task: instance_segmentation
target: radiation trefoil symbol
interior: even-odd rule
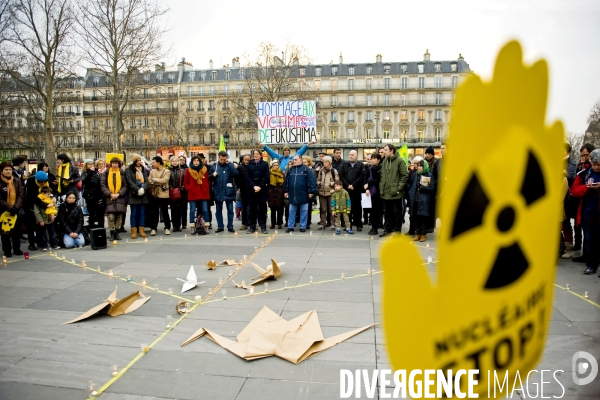
[[[457,91],[447,154],[443,160],[439,205],[442,227],[439,232],[437,282],[432,282],[416,247],[405,238],[394,237],[383,245],[381,256],[383,271],[383,323],[389,356],[395,370],[453,369],[479,369],[479,383],[475,391],[487,399],[488,376],[494,377],[494,371],[502,381],[507,371],[511,390],[518,373],[524,383],[528,372],[535,367],[543,351],[550,317],[563,198],[561,185],[564,149],[564,130],[560,121],[547,128],[544,123],[548,86],[547,64],[542,59],[531,66],[523,66],[521,46],[516,42],[510,42],[499,53],[492,82],[484,82],[472,74]],[[496,392],[497,397],[507,394],[505,388]]]

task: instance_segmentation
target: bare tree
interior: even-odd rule
[[[584,135],[579,133],[571,132],[567,132],[565,137],[566,141],[571,147],[571,153],[570,155],[572,159],[579,160],[579,151],[583,143],[584,139]]]
[[[74,78],[73,66],[76,59],[72,49],[72,28],[75,20],[71,0],[14,0],[10,6],[10,18],[1,59],[2,71],[16,83],[15,95],[25,104],[34,120],[43,123],[46,154],[46,161],[53,169],[56,164],[53,134],[53,112],[62,92],[62,82]]]
[[[161,40],[165,30],[161,25],[161,20],[168,10],[160,6],[157,0],[98,0],[90,2],[85,0],[76,0],[82,13],[77,29],[82,38],[82,47],[85,61],[95,69],[102,71],[108,81],[108,88],[104,94],[112,100],[112,130],[114,138],[114,152],[122,152],[121,138],[124,130],[123,114],[132,95],[141,83],[139,79],[141,72],[167,55]]]
[[[584,141],[593,144],[596,148],[600,148],[600,101],[597,101],[593,106],[587,119],[588,127],[585,132]]]

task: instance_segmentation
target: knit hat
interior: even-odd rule
[[[286,145],[286,146],[283,147],[283,151],[287,151],[285,150],[290,151],[291,151],[290,147]]]
[[[432,146],[430,146],[426,148],[425,153],[426,154],[430,154],[435,155],[435,154],[434,150]]]
[[[141,160],[141,156],[138,154],[132,154],[131,157],[133,163],[134,163],[139,160]]]
[[[419,162],[417,161],[421,161],[424,159],[420,156],[416,156],[412,159],[412,163]]]
[[[275,165],[275,164],[279,165],[279,160],[275,159],[271,161],[271,166]]]
[[[35,175],[35,180],[39,182],[44,182],[48,181],[48,175],[46,172],[42,171],[37,171]]]
[[[92,163],[93,165],[94,161],[93,159],[85,159],[83,164],[84,166],[89,163]]]

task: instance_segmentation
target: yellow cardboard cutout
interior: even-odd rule
[[[6,232],[7,232],[11,231],[14,227],[16,223],[17,217],[16,215],[12,215],[9,211],[4,211],[0,217],[0,221],[1,231]]]
[[[443,223],[439,236],[437,283],[431,282],[417,249],[406,238],[394,237],[383,245],[381,256],[383,271],[383,318],[389,356],[394,369],[453,369],[480,369],[480,375],[476,393],[487,399],[488,370],[493,384],[495,370],[501,383],[507,370],[510,389],[518,372],[524,382],[529,370],[535,367],[543,351],[551,312],[561,210],[564,193],[560,193],[564,150],[564,131],[561,122],[555,122],[550,128],[544,125],[548,85],[547,63],[542,59],[529,67],[522,64],[522,51],[518,42],[510,42],[499,53],[492,82],[484,82],[472,74],[457,91],[448,150],[442,167],[440,214]],[[499,389],[495,396],[502,397]]]
[[[124,162],[124,155],[121,153],[107,153],[106,156],[106,163],[109,164],[111,159],[114,157],[118,158],[119,159],[123,162]]]

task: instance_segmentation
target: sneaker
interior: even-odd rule
[[[170,235],[171,233],[172,232],[168,229],[165,229],[164,233],[166,234],[164,235]]]
[[[331,231],[335,231],[336,230],[335,226],[331,226]]]
[[[346,229],[346,233],[351,234],[355,234],[353,233],[355,232],[350,229]],[[357,228],[358,230],[362,230],[362,228]]]
[[[151,236],[155,236],[156,234],[156,230],[154,229],[152,229],[150,235]]]
[[[254,233],[254,229],[250,228],[248,228],[246,233],[248,234],[252,234]]]
[[[44,248],[43,247],[42,252],[47,252],[48,250],[48,248]]]
[[[61,249],[61,247],[57,245],[58,246],[55,246],[52,248],[56,250]]]
[[[262,234],[268,234],[268,230],[265,228],[264,227],[261,231]]]
[[[341,230],[340,229],[336,229],[336,235],[340,235],[341,234]]]
[[[324,230],[325,228],[325,226],[321,225],[320,224],[318,230]]]
[[[245,225],[241,225],[240,230],[246,230],[249,228]]]

